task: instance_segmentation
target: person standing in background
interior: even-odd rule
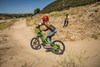
[[[67,27],[69,22],[69,14],[66,14],[64,19],[64,23],[63,27]]]

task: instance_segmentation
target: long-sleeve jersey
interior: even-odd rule
[[[45,23],[47,24],[41,24],[43,25],[47,28],[43,31],[49,30],[53,32],[53,30],[54,32],[56,28],[52,25],[50,24]]]

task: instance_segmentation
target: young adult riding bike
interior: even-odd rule
[[[43,22],[38,24],[41,26],[43,25],[48,29],[42,30],[45,31],[50,30],[50,31],[47,36],[48,43],[49,44],[44,47],[48,49],[45,51],[49,51],[49,48],[51,48],[50,41],[51,41],[51,37],[54,36],[54,35],[57,31],[55,27],[54,26],[50,24],[49,19],[49,17],[45,15],[45,17],[44,15],[42,19],[43,21]]]
[[[38,27],[37,25],[35,30],[37,34],[37,36],[33,38],[32,39],[30,43],[31,47],[36,50],[40,49],[41,47],[41,45],[45,48],[46,49],[48,49],[45,51],[50,51],[54,53],[55,54],[63,54],[65,50],[65,46],[63,42],[59,40],[56,40],[52,41],[51,39],[52,35],[53,37],[54,35],[57,31],[55,27],[52,25],[47,23],[50,23],[48,22],[49,20],[48,16],[43,16],[42,20],[43,18],[43,22],[41,23],[39,23]],[[48,31],[46,30],[50,30],[50,32],[45,39],[44,35],[42,33],[42,31]],[[41,31],[41,26],[43,25],[48,29],[42,30]],[[42,41],[42,45],[41,43],[40,45],[40,40]]]

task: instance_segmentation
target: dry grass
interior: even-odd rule
[[[8,40],[8,35],[7,35],[1,32],[3,31],[0,31],[0,32],[0,44],[2,44],[7,42]],[[2,45],[0,45],[0,46],[1,46]]]
[[[54,39],[59,39],[65,41],[69,40],[72,41],[87,39],[93,38],[94,39],[99,39],[99,37],[100,35],[97,35],[97,33],[100,33],[100,18],[99,20],[100,14],[100,5],[92,4],[93,5],[89,5],[77,7],[71,8],[68,10],[66,10],[58,12],[56,11],[57,12],[52,12],[47,15],[50,17],[50,22],[56,27],[58,31],[55,36]],[[30,24],[34,25],[33,26],[38,24],[38,23],[42,21],[42,19],[41,19],[43,15],[44,14],[39,14],[32,17],[34,18],[32,23],[31,21]],[[64,20],[64,16],[67,12],[69,15],[69,22],[68,27],[64,28],[63,29]]]
[[[71,52],[61,61],[57,61],[58,65],[54,66],[57,67],[84,67],[84,62],[85,62],[91,57],[87,56],[86,51],[83,51],[85,52],[81,52],[80,54],[74,53],[76,52]]]
[[[3,58],[0,58],[0,66],[4,63],[8,62],[6,61],[8,60],[3,60]]]
[[[5,22],[0,23],[0,30],[3,30],[13,25],[17,20],[15,19],[13,20],[12,20],[8,22],[5,21]]]
[[[31,26],[35,23],[31,22],[33,21],[32,18],[28,17],[26,19],[26,24],[27,26]]]
[[[26,62],[21,60],[16,59],[21,63],[22,63],[21,67],[36,67],[43,62],[40,62],[40,58],[35,58],[37,59],[33,62],[34,61],[30,62]]]
[[[25,64],[20,67],[32,67],[33,64],[29,65],[28,63],[23,63]]]
[[[38,14],[36,15],[31,18],[30,17],[26,18],[26,25],[29,26],[37,25],[40,21],[41,23],[41,19],[43,15],[44,14]]]

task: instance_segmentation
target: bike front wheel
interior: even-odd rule
[[[38,38],[39,37],[36,37],[32,38],[32,39],[30,43],[32,49],[39,50],[41,47],[40,42]]]
[[[53,40],[52,51],[54,54],[59,54],[59,55],[64,53],[65,49],[65,46],[63,42],[59,40],[55,40],[54,42]]]

